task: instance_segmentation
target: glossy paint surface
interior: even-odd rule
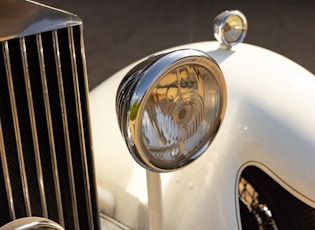
[[[194,48],[206,52],[217,61],[225,77],[227,88],[227,107],[223,123],[214,141],[202,156],[189,166],[172,173],[161,174],[163,209],[163,225],[165,229],[237,229],[239,222],[238,211],[237,183],[241,170],[247,165],[255,165],[263,170],[295,196],[315,208],[315,171],[314,167],[315,159],[315,80],[314,75],[284,57],[267,50],[247,44],[241,44],[230,50],[219,49],[219,42],[205,42],[181,46],[176,48]],[[134,64],[119,72],[91,92],[90,101],[97,181],[100,189],[100,210],[104,213],[132,228],[139,229],[148,229],[146,171],[135,163],[130,155],[119,130],[115,110],[115,95],[120,81]],[[104,194],[111,194],[108,200]]]

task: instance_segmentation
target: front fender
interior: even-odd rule
[[[234,229],[239,226],[237,185],[241,169],[248,165],[256,165],[262,169],[291,193],[309,205],[315,208],[315,179],[314,175],[315,151],[315,78],[311,73],[286,58],[275,53],[252,45],[241,44],[230,50],[219,49],[218,42],[202,42],[173,48],[194,48],[206,52],[217,61],[225,77],[228,95],[225,119],[215,139],[205,153],[191,165],[172,173],[161,174],[163,206],[163,217],[165,229]],[[141,229],[148,228],[146,172],[133,161],[120,133],[116,117],[115,102],[116,92],[120,81],[134,64],[125,68],[111,77],[91,92],[90,97],[91,117],[97,180],[100,198],[100,209],[104,213],[132,228]],[[105,198],[107,193],[111,194],[111,199]]]

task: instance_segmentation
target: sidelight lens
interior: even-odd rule
[[[198,157],[209,145],[216,133],[223,117],[226,97],[225,83],[221,71],[215,62],[207,55],[199,51],[191,50],[181,50],[150,59],[142,63],[126,76],[119,88],[117,96],[117,111],[121,130],[126,138],[129,149],[131,153],[139,163],[148,169],[155,171],[168,171],[182,167]]]
[[[225,11],[220,14],[215,18],[214,23],[214,34],[215,38],[225,46],[229,48],[243,41],[246,35],[248,26],[246,18],[240,11],[232,10],[234,11]]]

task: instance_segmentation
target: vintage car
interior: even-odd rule
[[[236,10],[222,12],[214,19],[214,33],[217,40],[184,45],[159,52],[136,62],[118,72],[89,93],[88,86],[82,22],[76,15],[31,1],[3,0],[0,9],[0,181],[0,229],[236,229],[315,229],[315,99],[315,79],[313,74],[285,57],[257,46],[242,43],[247,31],[247,22],[244,15]]]

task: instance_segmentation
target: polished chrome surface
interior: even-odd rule
[[[73,78],[73,82],[75,94],[75,105],[77,112],[77,117],[78,129],[80,144],[80,152],[81,150],[83,172],[85,175],[84,180],[85,188],[84,186],[86,197],[86,202],[87,206],[86,208],[88,211],[88,218],[87,220],[89,224],[89,226],[93,226],[92,206],[91,202],[90,185],[88,178],[89,178],[88,171],[87,161],[86,156],[85,142],[83,126],[83,120],[81,110],[81,101],[79,97],[80,96],[80,92],[78,78],[78,74],[76,60],[75,46],[74,44],[73,29],[72,27],[68,27],[68,35],[71,57],[71,63]]]
[[[18,115],[15,96],[15,92],[13,84],[12,74],[11,70],[11,66],[9,50],[8,42],[6,41],[2,43],[3,53],[4,58],[7,77],[8,86],[9,90],[12,112],[14,128],[15,136],[17,144],[18,162],[19,160],[20,175],[22,183],[23,193],[24,197],[24,201],[26,209],[26,215],[28,216],[32,216],[30,203],[28,186],[23,154],[22,144],[20,132]]]
[[[93,229],[98,226],[96,200],[94,196],[95,189],[91,151],[89,124],[87,110],[88,89],[83,42],[82,25],[60,29],[0,42],[1,50],[0,56],[1,74],[1,94],[0,138],[1,170],[3,175],[1,185],[5,195],[1,197],[2,207],[5,208],[0,225],[22,217],[41,216],[45,218],[49,218],[70,229]]]
[[[223,47],[228,48],[230,48],[235,45],[242,42],[244,39],[246,35],[248,27],[247,20],[244,14],[239,11],[235,10],[231,10],[233,11],[225,11],[218,15],[214,20],[213,27],[214,25],[214,35],[217,40],[221,43]]]
[[[26,36],[47,31],[55,30],[66,27],[71,26],[78,25],[82,24],[81,19],[75,15],[67,12],[50,7],[31,1],[9,0],[1,0],[0,15],[2,16],[0,22],[0,41],[8,40],[13,38]]]
[[[196,50],[186,49],[151,57],[138,65],[129,72],[122,81],[117,92],[116,103],[116,109],[120,128],[130,152],[137,162],[149,170],[158,171],[172,171],[188,164],[201,155],[215,137],[224,115],[226,103],[226,88],[223,74],[215,61],[206,54]]]
[[[33,143],[35,155],[36,164],[38,180],[38,184],[40,192],[40,198],[42,209],[43,217],[48,218],[48,213],[44,185],[43,174],[42,170],[40,153],[38,140],[37,135],[36,122],[33,101],[32,92],[29,73],[26,48],[25,39],[24,37],[23,37],[19,39],[20,41],[20,45],[22,60],[23,68],[27,98],[29,112],[31,127]]]
[[[14,201],[13,197],[11,184],[10,180],[8,167],[7,160],[5,152],[4,138],[2,129],[1,118],[0,119],[0,154],[3,172],[5,179],[5,185],[8,202],[9,210],[11,219],[15,219],[16,218],[14,206]]]
[[[45,230],[43,229],[52,230],[64,230],[64,228],[55,222],[51,220],[45,218],[35,217],[27,217],[25,218],[21,218],[13,221],[1,227],[0,226],[0,230],[8,230],[6,229],[15,230],[29,230],[40,229]]]
[[[44,59],[42,39],[41,34],[37,34],[36,39],[38,54],[40,69],[43,96],[45,111],[49,141],[50,153],[51,158],[52,168],[55,173],[53,174],[55,190],[56,200],[58,211],[58,215],[59,223],[64,226],[64,222],[62,202],[60,187],[58,169],[56,155],[55,143],[54,139],[53,130],[52,120],[50,106],[48,90]]]
[[[63,81],[62,70],[61,65],[60,54],[57,31],[53,31],[53,37],[54,51],[57,71],[57,75],[59,94],[59,98],[61,107],[64,136],[65,145],[66,151],[67,162],[70,184],[70,191],[72,202],[71,201],[72,206],[74,221],[75,229],[79,229],[79,222],[77,210],[77,205],[75,185],[75,180],[73,170],[73,168],[71,150],[70,138],[68,126],[68,121],[67,114],[65,97]]]

